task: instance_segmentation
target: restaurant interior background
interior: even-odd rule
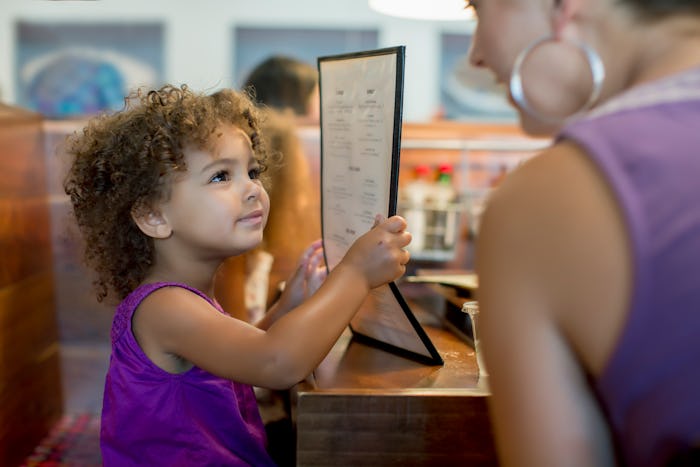
[[[0,16],[0,99],[7,103],[27,104],[31,102],[31,89],[57,58],[80,60],[111,65],[119,75],[123,89],[166,82],[185,83],[196,89],[206,90],[238,85],[251,67],[271,53],[289,54],[313,63],[317,56],[405,44],[407,50],[404,119],[409,122],[432,119],[450,99],[472,108],[459,110],[447,108],[448,118],[474,117],[480,112],[488,119],[512,120],[513,115],[503,99],[491,98],[487,108],[463,94],[471,88],[482,92],[491,90],[485,75],[467,68],[465,58],[473,23],[466,21],[438,21],[412,20],[388,16],[372,10],[364,0],[299,0],[295,1],[265,0],[254,2],[247,0],[148,0],[49,1],[43,0],[3,0]],[[454,81],[473,80],[472,84],[459,89]]]
[[[272,54],[290,55],[316,65],[316,57],[401,45],[406,47],[400,190],[407,190],[426,170],[432,184],[440,171],[446,173],[454,195],[439,207],[422,203],[420,217],[440,240],[412,252],[414,270],[467,270],[471,265],[471,242],[478,229],[478,216],[486,196],[502,177],[547,142],[527,138],[518,131],[515,114],[488,73],[470,66],[467,57],[473,22],[405,19],[374,12],[364,0],[103,0],[91,1],[2,0],[0,19],[0,162],[6,175],[0,179],[0,226],[4,218],[24,227],[13,234],[0,234],[2,256],[12,249],[15,255],[47,248],[39,269],[44,268],[53,293],[35,294],[29,289],[21,289],[21,295],[43,297],[50,306],[50,313],[25,324],[16,306],[9,298],[27,283],[12,278],[11,263],[5,256],[0,287],[0,352],[11,349],[17,356],[28,350],[27,362],[41,357],[43,367],[19,361],[0,370],[0,395],[13,401],[0,410],[0,426],[11,427],[26,417],[28,399],[44,401],[29,408],[37,419],[21,433],[0,432],[0,464],[12,449],[43,432],[63,412],[100,411],[100,390],[108,356],[111,307],[94,301],[88,271],[81,265],[75,241],[70,240],[67,201],[60,184],[65,165],[59,146],[66,135],[78,130],[88,114],[122,108],[124,95],[134,88],[184,83],[199,91],[211,92],[224,87],[238,88],[252,67]],[[27,170],[34,174],[31,186],[45,179],[41,194],[18,191],[33,204],[40,194],[47,202],[45,223],[22,207],[19,196],[7,187],[19,159],[6,148],[27,153]],[[318,178],[319,132],[318,127],[299,130]],[[22,373],[33,389],[17,390],[16,381]],[[62,390],[50,389],[60,379]],[[35,243],[29,232],[40,232]],[[43,346],[36,346],[38,332]],[[399,210],[412,208],[403,202]]]

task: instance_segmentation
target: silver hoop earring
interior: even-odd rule
[[[571,41],[570,43],[583,52],[591,72],[593,86],[588,99],[584,105],[571,115],[564,117],[553,117],[547,116],[536,111],[530,104],[525,96],[523,88],[521,69],[526,58],[532,51],[544,43],[554,40],[551,36],[546,36],[533,42],[519,53],[515,61],[510,80],[510,90],[512,98],[519,107],[533,117],[545,123],[560,123],[577,114],[588,109],[596,102],[600,95],[605,75],[605,69],[602,60],[596,51],[586,44],[581,42]]]

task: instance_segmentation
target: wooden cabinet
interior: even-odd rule
[[[54,302],[54,286],[51,249],[51,229],[41,117],[29,112],[0,105],[0,465],[9,466],[18,465],[29,454],[62,413],[62,396],[59,355],[59,343]]]

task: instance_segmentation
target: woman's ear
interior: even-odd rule
[[[172,234],[172,230],[162,213],[151,208],[147,208],[143,209],[132,209],[131,216],[135,223],[144,234],[150,237],[158,239],[166,239]]]
[[[554,9],[552,19],[552,26],[555,38],[562,38],[564,34],[564,29],[572,23],[572,19],[578,14],[581,7],[581,3],[580,0],[556,0],[554,4]]]

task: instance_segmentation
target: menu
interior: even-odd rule
[[[402,110],[405,46],[318,58],[321,104],[321,187],[322,233],[326,263],[329,270],[334,268],[357,238],[372,228],[376,213],[387,217],[396,214]],[[442,359],[401,294],[395,283],[373,289],[349,325],[354,337],[358,339],[428,364],[443,364]]]

